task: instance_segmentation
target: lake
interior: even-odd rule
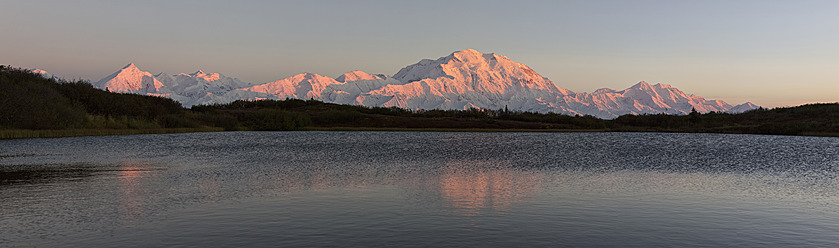
[[[579,246],[758,247],[775,246],[838,247],[839,237],[839,138],[709,134],[617,133],[332,132],[222,132],[35,139],[0,140],[0,247],[110,247],[189,246],[318,247],[322,246],[425,247],[512,247]]]

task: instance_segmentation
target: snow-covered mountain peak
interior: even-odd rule
[[[424,59],[420,60],[417,64],[420,65],[428,65],[434,62],[436,60],[428,59]]]
[[[369,92],[370,97],[362,95],[359,102],[365,105],[384,106],[388,107],[393,106],[411,109],[466,109],[472,107],[495,109],[507,107],[519,110],[548,112],[561,96],[574,93],[557,87],[553,82],[538,74],[527,66],[513,61],[506,57],[491,53],[482,53],[472,49],[467,49],[454,52],[447,56],[434,60],[424,59],[397,72],[392,78],[404,83],[400,85],[386,84],[380,89]]]
[[[45,70],[36,68],[35,69],[31,69],[30,72],[38,74],[45,78],[58,80],[60,79],[56,76],[51,74]]]
[[[246,84],[236,79],[217,73],[206,73],[202,69],[190,74],[182,73],[174,75],[160,73],[154,76],[141,70],[132,63],[96,83],[97,87],[115,91],[164,96],[177,100],[185,106],[200,104],[225,103],[243,99],[316,99],[333,103],[362,105],[372,107],[398,107],[408,109],[467,109],[472,107],[486,109],[508,109],[516,111],[550,112],[574,115],[590,115],[607,119],[626,114],[686,114],[695,109],[700,112],[741,112],[759,107],[751,103],[746,103],[733,107],[723,101],[705,99],[701,97],[687,94],[670,85],[659,83],[655,85],[642,81],[620,91],[605,88],[589,93],[575,93],[561,88],[526,65],[515,62],[509,58],[495,53],[482,53],[473,49],[466,49],[435,59],[423,59],[402,69],[391,77],[380,74],[371,74],[358,70],[348,72],[335,78],[326,77],[313,73],[302,73],[275,81],[258,85]]]
[[[145,73],[140,68],[133,63],[130,63],[121,69],[121,71],[130,72]]]
[[[456,51],[451,54],[454,55],[466,55],[481,56],[484,54],[474,49],[463,49],[465,50]]]
[[[405,67],[395,74],[394,73],[393,78],[406,83],[417,81],[428,78],[433,79],[440,77],[446,77],[453,78],[457,73],[445,70],[462,65],[467,64],[474,68],[478,67],[478,65],[487,62],[483,57],[484,54],[472,49],[467,49],[465,50],[457,51],[447,56],[439,58],[435,60],[427,59],[421,59],[418,63]]]
[[[156,93],[164,85],[154,77],[151,73],[140,70],[133,62],[118,71],[98,81],[94,86],[116,92],[143,93]]]
[[[125,66],[117,72],[111,75],[113,76],[118,75],[122,77],[133,77],[140,76],[148,74],[149,76],[153,76],[151,73],[143,71],[133,63],[131,63]]]
[[[618,93],[633,97],[637,99],[647,99],[658,106],[666,108],[666,106],[672,105],[672,103],[681,102],[689,102],[691,98],[696,101],[706,101],[702,99],[695,98],[691,95],[686,94],[680,90],[672,87],[666,84],[659,84],[652,85],[644,81],[642,81]],[[670,102],[671,104],[666,104],[666,102]],[[710,111],[716,111],[715,109]]]
[[[179,74],[195,78],[200,78],[210,82],[218,80],[222,76],[218,73],[206,73],[202,71],[204,70],[199,70],[195,72],[190,74]]]
[[[298,74],[294,76],[291,77],[294,78],[300,78],[308,80],[319,80],[326,79],[328,78],[329,80],[334,81],[334,79],[327,77],[315,73],[307,72],[303,72],[305,73]]]
[[[653,85],[658,88],[669,89],[677,89],[671,85],[667,84],[657,83],[657,84]]]
[[[125,69],[132,70],[139,70],[139,68],[133,63],[129,63],[129,64],[123,67],[122,70],[127,70]]]
[[[313,73],[306,72],[283,79],[259,85],[243,88],[241,90],[268,94],[274,96],[279,99],[290,98],[307,99],[311,98],[318,99],[322,99],[321,95],[328,85],[343,84],[332,78],[323,76]]]
[[[452,60],[469,64],[478,65],[485,64],[494,65],[500,61],[504,63],[511,63],[520,64],[514,62],[505,56],[499,55],[495,53],[482,53],[477,51],[473,49],[467,49],[452,53],[449,57],[444,58],[452,58],[448,60]]]
[[[630,89],[638,89],[647,90],[652,88],[652,85],[648,83],[645,81],[639,81],[641,82],[637,83],[629,88]]]
[[[479,62],[484,60],[483,58],[485,54],[484,54],[473,49],[467,49],[465,50],[457,51],[452,53],[450,56],[452,57],[460,60],[479,63]]]
[[[435,60],[422,60],[418,63],[404,67],[392,77],[406,83],[428,79],[433,80],[442,80],[449,84],[458,85],[480,91],[488,90],[494,93],[503,93],[506,88],[515,85],[531,89],[547,90],[561,94],[568,94],[567,90],[557,88],[555,84],[537,73],[527,66],[513,61],[506,57],[491,53],[485,54],[472,49],[466,49]]]
[[[667,84],[657,83],[653,85],[645,81],[640,81],[640,82],[626,89],[627,90],[653,91],[657,92],[662,90],[667,91],[675,91],[682,92],[676,88],[672,86]]]
[[[740,113],[756,109],[761,108],[761,107],[750,102],[746,102],[746,103],[741,104],[730,108],[727,112],[737,114],[735,113]]]
[[[257,96],[256,94],[237,92],[232,92],[251,85],[234,78],[225,76],[219,73],[207,73],[202,70],[199,70],[193,73],[180,73],[173,75],[161,72],[153,77],[160,81],[164,86],[158,95],[165,95],[180,102],[186,107],[200,104],[221,103],[239,100],[233,98],[245,97],[241,99],[250,99]]]
[[[592,94],[600,94],[611,93],[615,93],[616,91],[612,89],[608,88],[602,88],[594,91]]]
[[[359,70],[355,70],[343,74],[335,79],[337,80],[335,81],[342,82],[347,82],[363,80],[374,80],[383,79],[387,78],[385,76],[380,74],[378,75],[369,74],[365,72]]]
[[[751,107],[758,108],[761,106],[756,105],[751,102],[747,102],[740,105]]]

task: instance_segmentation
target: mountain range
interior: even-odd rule
[[[186,107],[202,104],[226,103],[238,100],[281,99],[291,98],[320,100],[333,103],[361,105],[372,107],[396,107],[415,110],[424,109],[507,109],[515,111],[551,112],[572,115],[590,115],[604,119],[610,119],[627,114],[688,114],[694,109],[699,112],[720,112],[739,113],[760,107],[749,102],[734,106],[720,100],[707,100],[703,97],[687,94],[670,85],[640,82],[624,90],[600,89],[590,93],[577,93],[559,87],[527,66],[495,53],[482,53],[468,48],[434,60],[425,59],[401,69],[391,76],[354,71],[332,78],[312,73],[303,73],[275,81],[261,84],[252,84],[217,73],[206,73],[200,70],[194,73],[170,75],[165,73],[155,75],[141,70],[132,63],[118,71],[93,83],[95,87],[111,91],[161,96],[170,98],[180,102]]]

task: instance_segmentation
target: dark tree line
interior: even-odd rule
[[[180,103],[167,98],[129,94],[113,93],[94,88],[90,83],[83,81],[72,81],[49,79],[23,69],[0,65],[0,128],[35,129],[99,128],[153,128],[168,127],[165,120],[175,118],[184,118],[184,110]]]
[[[185,110],[178,102],[167,98],[109,92],[94,88],[89,82],[48,79],[27,70],[0,65],[0,129],[50,129],[98,128],[124,129],[202,127],[216,127],[228,130],[295,130],[310,126],[319,127],[433,128],[547,129],[593,129],[607,131],[718,132],[799,135],[826,135],[839,136],[839,103],[811,104],[788,108],[760,109],[738,114],[718,113],[714,112],[702,114],[694,111],[687,115],[654,114],[650,115],[624,115],[612,120],[604,120],[589,116],[571,116],[559,114],[486,109],[450,110],[410,110],[393,107],[371,107],[325,103],[320,101],[295,99],[250,101],[241,100],[226,104],[200,105]]]

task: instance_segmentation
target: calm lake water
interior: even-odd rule
[[[704,134],[617,133],[444,133],[422,132],[227,132],[10,140],[0,140],[0,247],[32,247],[267,246],[483,247],[608,246],[712,246],[760,247],[773,246],[838,247],[839,237],[839,138]]]

